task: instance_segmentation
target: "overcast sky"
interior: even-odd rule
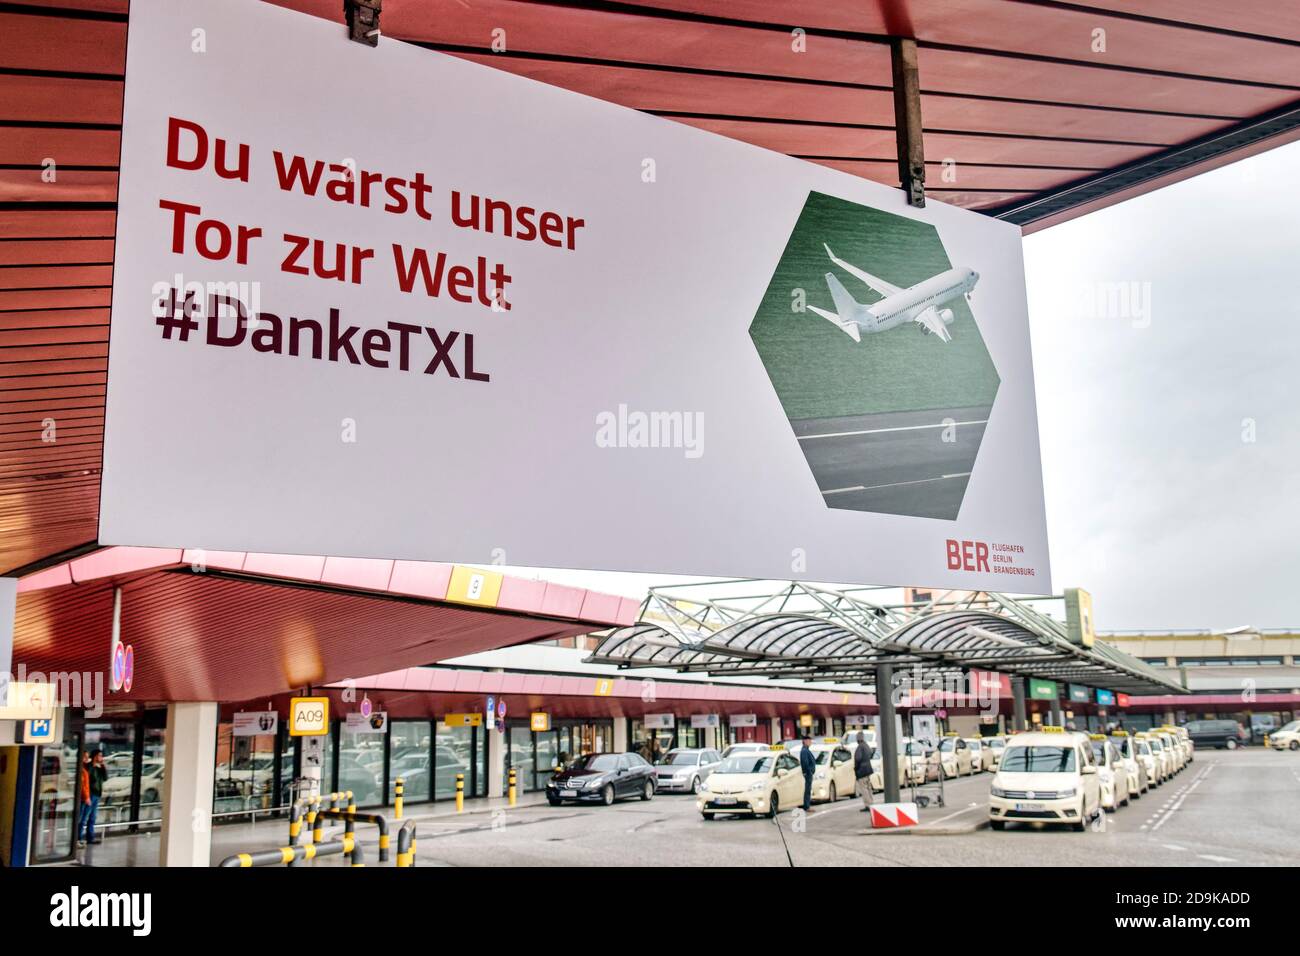
[[[1297,282],[1300,278],[1300,143],[1280,148],[1030,236],[1025,249],[1053,579],[1057,589],[1077,584],[1093,591],[1098,628],[1300,626],[1300,336]],[[1101,294],[1128,282],[1149,293],[1149,322],[1140,306],[1110,308]]]
[[[1300,626],[1300,253],[1300,143],[1254,157],[1030,236],[1025,251],[1052,569],[1055,589],[1078,585],[1092,591],[1098,630]],[[664,576],[551,571],[542,577],[638,597]]]

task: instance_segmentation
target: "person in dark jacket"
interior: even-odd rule
[[[816,770],[816,759],[811,750],[811,740],[809,736],[805,735],[802,740],[802,748],[800,752],[800,765],[804,778],[804,788],[803,809],[805,813],[812,813],[811,800],[813,780]]]
[[[869,812],[872,801],[872,791],[870,781],[870,777],[873,771],[871,759],[871,749],[863,732],[859,731],[856,740],[857,745],[854,754],[855,789],[857,795],[863,799],[863,807],[862,812]]]

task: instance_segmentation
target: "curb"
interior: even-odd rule
[[[862,832],[865,836],[899,835],[926,836],[953,836],[970,834],[989,828],[989,821],[986,819],[974,825],[963,827],[928,827],[924,825],[912,827],[869,829]]]

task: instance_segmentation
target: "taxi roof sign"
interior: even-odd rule
[[[1065,729],[1061,726],[1045,725],[1040,728],[1040,732],[1047,733],[1064,733]]]
[[[1106,734],[1097,733],[1093,733],[1088,735],[1091,740],[1103,740],[1107,739]]]
[[[1128,731],[1120,729],[1116,729],[1111,732],[1111,736],[1122,737],[1129,736]]]

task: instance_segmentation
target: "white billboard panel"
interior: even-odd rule
[[[129,34],[100,531],[102,543],[1040,591],[1050,590],[1019,229],[939,202],[912,210],[898,190],[384,37],[376,50],[347,40],[342,26],[250,0],[135,0]]]

